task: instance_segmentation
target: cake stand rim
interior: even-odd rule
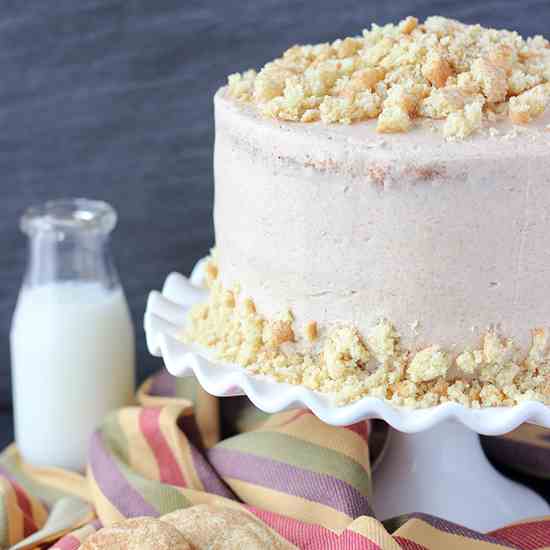
[[[377,418],[385,421],[393,428],[405,433],[414,433],[429,429],[444,421],[453,420],[459,422],[471,430],[484,435],[499,435],[510,432],[524,422],[550,427],[550,408],[539,401],[524,401],[514,406],[473,409],[455,402],[448,402],[429,408],[413,409],[395,405],[376,397],[368,396],[349,404],[339,406],[327,403],[330,399],[325,395],[302,386],[279,382],[250,373],[244,367],[215,360],[208,351],[196,346],[189,346],[177,339],[178,325],[173,315],[179,315],[174,308],[181,308],[181,314],[185,315],[184,303],[189,306],[199,300],[203,292],[200,288],[205,259],[203,257],[195,266],[189,278],[175,272],[168,274],[161,292],[151,291],[148,298],[144,321],[148,350],[155,356],[162,357],[169,373],[177,377],[195,376],[205,391],[219,397],[245,395],[260,409],[270,413],[301,407],[309,409],[324,422],[333,425],[349,425],[363,420]],[[190,294],[173,302],[174,288],[179,286],[181,291]],[[169,306],[172,310],[167,312]]]

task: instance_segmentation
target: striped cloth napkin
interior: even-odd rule
[[[241,398],[219,400],[203,392],[193,379],[176,379],[164,372],[148,380],[138,391],[138,406],[122,409],[108,416],[91,441],[87,477],[51,468],[34,468],[22,463],[14,446],[8,447],[0,457],[0,548],[76,550],[85,538],[103,526],[123,518],[143,515],[158,516],[193,504],[239,502],[297,548],[311,550],[438,550],[529,549],[550,548],[550,517],[511,525],[485,535],[429,515],[412,514],[381,523],[374,516],[368,502],[371,491],[370,463],[380,446],[381,432],[373,433],[373,424],[363,422],[344,428],[328,427],[305,409],[266,416]],[[548,475],[548,432],[531,426],[502,439],[493,438],[494,445],[501,445],[505,456],[511,456],[523,471],[542,476]]]

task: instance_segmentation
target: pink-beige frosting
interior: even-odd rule
[[[534,327],[550,327],[550,117],[547,113],[526,127],[516,127],[503,120],[464,141],[451,142],[443,139],[436,123],[422,123],[406,134],[379,135],[372,120],[351,125],[300,124],[261,118],[253,108],[229,98],[224,87],[215,96],[216,135],[215,152],[215,222],[217,258],[223,285],[229,288],[238,283],[243,294],[252,297],[259,312],[268,318],[290,309],[297,327],[314,320],[320,328],[349,323],[365,334],[382,319],[390,320],[407,347],[419,349],[436,344],[456,353],[479,345],[480,337],[491,328],[513,339],[523,348],[528,349]]]

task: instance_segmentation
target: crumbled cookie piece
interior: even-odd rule
[[[422,74],[431,84],[437,88],[441,88],[444,87],[447,81],[454,73],[453,69],[449,63],[440,53],[434,52],[429,52],[427,56],[426,60],[422,66]]]
[[[455,112],[449,114],[444,125],[443,132],[445,137],[450,138],[456,138],[463,139],[471,135],[482,127],[483,116],[481,103],[474,102],[464,106],[464,110]]]
[[[512,122],[516,124],[526,124],[543,113],[550,99],[550,87],[543,85],[539,85],[517,96],[510,99],[509,106],[509,115]]]
[[[234,292],[230,290],[224,290],[223,293],[223,302],[226,307],[230,308],[234,308],[236,304]]]
[[[404,34],[409,34],[417,27],[418,23],[418,19],[414,17],[410,16],[409,15],[406,19],[402,20],[399,24],[399,30]]]
[[[352,100],[345,97],[333,97],[327,96],[321,104],[319,109],[321,120],[326,123],[340,122],[341,123],[350,124],[359,117],[359,111],[355,110]]]
[[[235,73],[228,76],[228,84],[231,95],[238,100],[247,101],[251,100],[256,86],[256,71],[252,70],[248,70],[242,74]]]
[[[318,337],[318,329],[317,324],[315,321],[311,321],[306,325],[305,332],[307,338],[309,342],[314,342]]]
[[[448,386],[447,391],[447,400],[457,402],[465,406],[471,406],[470,399],[468,395],[468,384],[462,380],[458,380]]]
[[[301,122],[312,122],[316,121],[320,119],[320,113],[319,109],[309,109],[304,112],[304,113],[301,118]]]
[[[421,382],[433,380],[437,378],[446,376],[451,363],[447,354],[436,345],[424,349],[415,354],[407,370],[408,377],[414,382]]]
[[[493,363],[498,365],[502,365],[514,362],[518,354],[518,351],[513,342],[509,339],[504,339],[502,338],[494,332],[488,332],[485,336],[483,342],[483,351],[485,363]]]
[[[218,268],[213,262],[209,261],[206,263],[205,270],[205,277],[208,287],[214,281],[215,281],[218,275]]]
[[[468,375],[473,375],[479,365],[480,361],[474,352],[470,351],[465,351],[458,355],[456,359],[456,366],[464,373]]]
[[[246,315],[252,315],[256,313],[256,308],[254,303],[252,299],[248,298],[245,298],[242,303],[242,307],[243,311]]]
[[[496,107],[502,112],[509,104],[512,122],[525,124],[540,114],[542,108],[541,91],[535,89],[550,82],[550,43],[540,36],[523,40],[516,32],[484,28],[479,25],[467,25],[451,19],[435,16],[420,24],[416,18],[408,17],[396,25],[373,26],[360,36],[343,38],[330,43],[291,47],[279,58],[266,64],[257,74],[254,70],[228,76],[229,95],[239,101],[252,103],[262,115],[288,121],[312,122],[320,120],[327,124],[350,124],[378,117],[377,130],[383,133],[410,131],[418,117],[448,119],[444,132],[447,137],[462,139],[481,129],[481,117],[494,115]]]
[[[511,74],[514,66],[517,62],[518,52],[509,45],[505,44],[497,44],[493,49],[489,51],[488,57],[488,61],[492,64],[504,70],[507,75]]]
[[[444,119],[452,113],[462,111],[466,103],[467,96],[462,90],[457,87],[449,87],[442,89],[432,89],[429,95],[419,103],[419,111],[421,115],[433,119]]]
[[[411,127],[412,121],[407,111],[401,107],[397,106],[387,106],[382,112],[378,118],[377,131],[383,133],[396,133],[408,131]]]
[[[415,383],[409,380],[403,380],[396,384],[396,394],[400,397],[404,399],[413,399],[416,395],[417,391],[417,387]]]
[[[549,336],[547,330],[542,328],[537,328],[532,331],[532,344],[527,359],[527,365],[535,368],[545,362],[545,359],[548,355]]]
[[[292,327],[291,321],[279,320],[274,320],[276,321],[267,322],[264,328],[262,337],[264,342],[268,345],[273,347],[277,347],[286,342],[295,342],[295,336]]]
[[[508,84],[505,70],[502,68],[492,63],[488,59],[482,58],[478,58],[473,63],[471,67],[471,71],[474,78],[480,85],[483,93],[489,102],[495,103],[505,100],[508,92]]]
[[[382,364],[395,358],[399,352],[399,337],[393,326],[388,322],[382,319],[370,332],[367,338],[368,345],[370,350],[378,361]]]
[[[484,385],[480,391],[479,396],[481,402],[484,406],[489,407],[501,406],[503,401],[505,397],[501,390],[494,385],[490,383],[485,385]]]
[[[347,369],[364,369],[369,361],[370,355],[359,334],[355,329],[348,327],[342,327],[330,333],[327,338],[323,347],[322,355],[324,364],[328,373],[331,378],[337,378],[343,374]]]
[[[385,72],[383,69],[375,67],[369,67],[362,69],[360,69],[353,73],[350,79],[350,84],[352,91],[359,92],[367,90],[373,90],[378,83],[385,78]]]

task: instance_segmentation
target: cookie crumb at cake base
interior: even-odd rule
[[[550,376],[548,331],[543,329],[534,329],[530,350],[522,351],[511,341],[489,330],[484,336],[479,349],[465,350],[452,354],[435,343],[421,350],[403,349],[399,336],[389,321],[381,320],[365,336],[352,326],[323,327],[312,321],[304,327],[297,327],[291,312],[286,311],[276,318],[267,319],[258,312],[252,298],[243,296],[239,288],[223,289],[215,261],[210,258],[206,270],[206,282],[210,292],[207,302],[194,306],[180,337],[187,343],[197,343],[213,351],[218,359],[246,367],[251,373],[266,375],[280,382],[302,385],[313,390],[334,395],[339,404],[346,404],[367,396],[377,397],[398,405],[415,408],[424,408],[451,401],[473,408],[514,405],[522,400],[535,400],[550,404]]]

